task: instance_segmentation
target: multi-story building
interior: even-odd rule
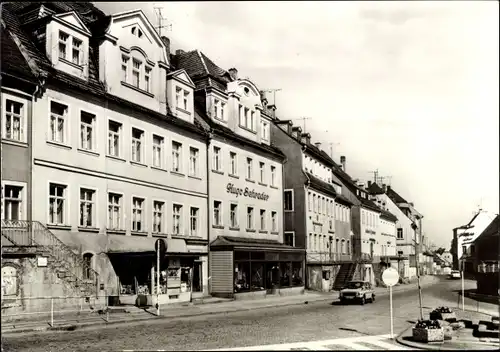
[[[195,50],[188,52],[178,51],[173,60],[178,68],[186,70],[196,86],[195,97],[197,104],[196,117],[198,122],[206,128],[211,137],[208,143],[209,212],[210,266],[210,291],[212,295],[239,298],[277,293],[304,292],[303,269],[304,255],[302,250],[293,247],[293,239],[283,239],[283,163],[285,158],[278,148],[272,147],[270,128],[275,106],[268,107],[265,100],[261,101],[260,91],[251,80],[239,78],[236,69],[222,70],[201,52]]]
[[[342,187],[340,183],[333,181],[331,171],[334,162],[325,152],[320,149],[321,144],[312,145],[309,134],[302,133],[301,127],[293,127],[291,121],[283,121],[275,120],[272,129],[272,142],[283,151],[287,157],[284,176],[285,180],[285,236],[291,244],[306,249],[307,285],[311,289],[323,291],[332,290],[342,263],[352,261],[352,241],[350,221],[351,217],[350,210],[352,203],[346,198],[342,196]]]
[[[33,159],[32,205],[34,222],[27,232],[33,236],[33,245],[43,245],[43,256],[48,257],[48,267],[64,274],[59,277],[72,290],[84,286],[90,290],[85,293],[111,296],[122,303],[134,303],[138,294],[151,295],[155,290],[155,241],[161,237],[167,242],[167,257],[160,259],[160,302],[172,302],[188,300],[197,295],[208,294],[207,174],[206,133],[194,121],[194,86],[184,71],[171,71],[167,41],[160,38],[141,10],[129,11],[107,16],[88,2],[80,6],[57,3],[11,4],[6,10],[16,14],[12,20],[23,48],[35,48],[27,53],[39,75],[45,78],[43,93],[33,104]]]

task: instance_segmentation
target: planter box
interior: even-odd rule
[[[454,312],[449,313],[431,312],[430,315],[430,320],[442,320],[450,322],[454,322],[457,320]]]
[[[444,340],[444,330],[443,328],[435,329],[413,328],[412,330],[412,334],[414,341],[425,342],[443,342]]]

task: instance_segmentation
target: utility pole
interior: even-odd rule
[[[309,120],[313,118],[310,117],[304,117],[300,118],[292,119],[293,120],[303,120],[303,133],[306,133],[306,120]]]
[[[172,24],[169,24],[164,26],[163,23],[164,20],[168,20],[162,15],[162,8],[160,7],[154,7],[154,9],[158,11],[156,13],[158,24],[159,25],[154,28],[157,29],[160,37],[162,36],[162,29],[165,28],[168,30],[172,30]]]
[[[420,319],[421,320],[423,320],[423,313],[422,296],[420,280],[419,263],[419,247],[416,241],[416,239],[413,239],[414,246],[415,250],[415,261],[416,267],[417,281],[419,296]],[[413,222],[411,226],[415,233],[415,238],[417,235],[417,225]]]
[[[374,183],[377,183],[378,185],[378,181],[379,177],[378,176],[379,172],[377,168],[375,171],[369,171],[370,174],[371,172],[374,176]]]
[[[380,175],[379,180],[382,184],[385,179],[389,179],[388,185],[389,184],[390,186],[390,182],[392,178],[392,176],[381,176]]]
[[[273,106],[274,104],[276,108],[277,107],[276,102],[276,92],[279,92],[283,89],[264,89],[265,92],[273,93]]]
[[[334,144],[336,146],[340,145],[340,143],[334,143],[330,142],[329,144],[328,142],[330,149],[330,158],[334,159],[333,158],[333,148]]]

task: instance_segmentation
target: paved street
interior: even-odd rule
[[[71,351],[98,350],[213,350],[224,348],[240,348],[258,345],[262,349],[272,349],[266,345],[287,344],[277,349],[358,349],[388,349],[388,344],[398,347],[386,337],[390,333],[389,316],[389,296],[381,296],[372,304],[343,306],[329,302],[321,302],[270,309],[266,309],[169,320],[155,320],[138,323],[125,323],[112,326],[77,330],[73,332],[48,332],[23,336],[8,337],[4,339],[4,351]],[[395,335],[410,325],[410,321],[418,319],[418,295],[416,291],[394,293],[394,329]],[[425,288],[423,294],[424,314],[428,315],[429,309],[441,305],[456,307],[457,301],[456,293],[452,292],[460,287],[460,281],[444,280],[433,286]],[[307,344],[290,345],[288,344],[306,342]]]

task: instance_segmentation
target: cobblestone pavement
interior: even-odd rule
[[[46,351],[127,350],[205,350],[227,348],[234,348],[302,342],[313,342],[345,338],[364,337],[390,334],[389,296],[381,296],[373,303],[363,305],[341,305],[327,301],[322,301],[298,305],[248,311],[214,314],[203,316],[145,321],[138,323],[127,323],[110,326],[106,328],[84,329],[71,332],[47,332],[22,336],[4,337],[4,351]],[[394,319],[394,335],[411,325],[419,317],[418,296],[417,290],[393,293]],[[437,306],[445,305],[455,308],[450,302],[456,302],[456,293],[452,292],[457,287],[457,282],[444,280],[439,283],[423,289],[424,316],[428,316],[429,311]],[[324,348],[331,349],[345,349],[349,346],[338,346]]]

